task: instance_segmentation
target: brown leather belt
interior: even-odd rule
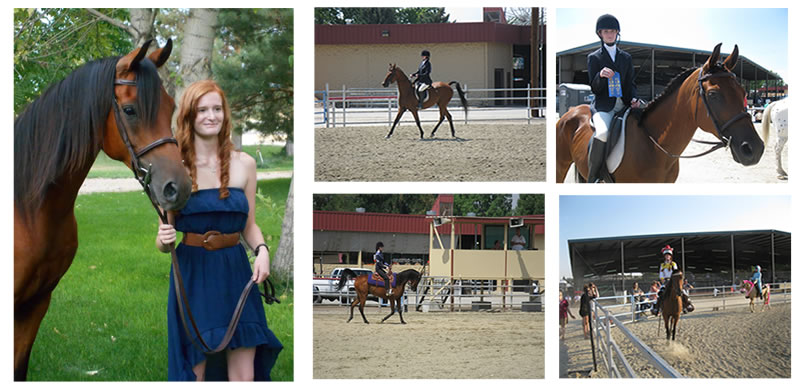
[[[191,233],[184,233],[182,243],[191,246],[202,247],[210,251],[221,249],[238,245],[240,240],[240,233],[223,234],[217,231],[209,231],[203,234]]]

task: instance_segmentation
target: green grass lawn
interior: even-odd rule
[[[164,381],[167,376],[167,326],[166,311],[169,282],[170,255],[157,252],[154,246],[158,218],[145,195],[139,192],[125,193],[101,193],[79,196],[76,203],[76,212],[79,228],[79,249],[72,265],[54,292],[49,311],[42,323],[30,360],[28,380],[53,381]],[[265,305],[268,324],[285,346],[271,375],[274,380],[293,381],[293,299],[291,281],[274,282],[282,304]],[[290,182],[289,178],[258,182],[264,198],[257,201],[256,219],[273,254],[278,246],[285,201]]]
[[[260,146],[261,150],[261,156],[258,155],[259,146],[253,145],[243,147],[243,151],[247,153],[256,160],[258,171],[291,171],[293,168],[293,158],[285,155],[282,151],[283,147],[268,145]],[[100,152],[88,175],[88,178],[132,178],[133,174],[127,166],[120,162],[112,159],[103,152]]]

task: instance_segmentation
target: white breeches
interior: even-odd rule
[[[616,102],[612,111],[606,112],[596,112],[593,116],[593,121],[595,128],[594,137],[599,140],[605,142],[607,141],[609,128],[614,115],[625,108],[625,106],[621,98],[616,98]]]

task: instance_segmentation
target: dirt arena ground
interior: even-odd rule
[[[423,313],[410,312],[403,315],[407,325],[401,325],[397,313],[384,324],[378,323],[388,313],[388,309],[367,308],[364,312],[371,324],[364,324],[356,308],[353,321],[346,323],[350,309],[338,307],[314,307],[313,370],[315,379],[411,378],[416,379],[527,379],[544,377],[544,313],[501,312]]]
[[[686,377],[701,378],[791,378],[791,304],[773,304],[771,310],[750,314],[748,306],[739,306],[722,311],[700,311],[682,316],[679,322],[675,343],[666,342],[663,320],[652,317],[646,320],[626,325],[632,332],[676,369],[680,373]],[[568,370],[570,377],[580,376],[573,371],[590,370],[592,358],[589,340],[584,340],[579,319],[567,324],[567,341],[561,341],[561,376],[565,377]],[[634,345],[618,331],[612,331],[612,335],[634,370],[640,377],[655,378],[661,377],[660,373],[648,363]],[[600,370],[594,377],[607,377],[604,371]]]
[[[776,136],[772,133],[766,145],[761,160],[754,166],[744,166],[734,161],[730,150],[721,149],[704,156],[692,159],[681,159],[680,164],[680,171],[676,183],[784,183],[788,181],[778,179],[775,149]],[[711,146],[691,142],[682,155],[694,155],[708,150]],[[694,135],[694,139],[712,141],[717,140],[714,136],[699,129]],[[789,165],[789,144],[784,147],[782,154],[782,162],[785,170],[790,174]],[[574,183],[573,165],[567,175],[564,183]],[[760,123],[755,123],[756,127],[760,130]]]
[[[434,125],[427,123],[423,126],[426,138],[420,141],[418,129],[413,125],[398,125],[391,139],[384,139],[390,128],[386,126],[356,126],[329,128],[315,128],[315,181],[526,181],[545,181],[546,146],[545,121],[540,119],[529,124],[455,124],[457,138],[451,138],[446,122],[441,125],[434,139],[428,138]]]

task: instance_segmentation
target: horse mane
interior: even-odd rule
[[[78,173],[92,163],[102,146],[103,131],[115,97],[114,91],[118,56],[92,61],[78,68],[62,80],[51,86],[39,97],[28,105],[14,121],[14,205],[23,217],[27,218],[42,206],[48,190],[62,175]],[[151,126],[155,121],[161,94],[161,83],[155,65],[145,57],[136,68],[137,101],[135,105],[140,125]],[[135,130],[138,125],[129,125],[129,130]]]
[[[630,112],[637,118],[639,123],[642,124],[648,115],[658,107],[665,99],[676,91],[683,83],[698,67],[694,67],[685,70],[672,79],[661,93],[643,109],[634,109]]]
[[[417,271],[413,269],[407,269],[397,274],[397,276],[398,282],[402,281],[406,281],[410,280],[411,277],[420,277],[420,272]]]

